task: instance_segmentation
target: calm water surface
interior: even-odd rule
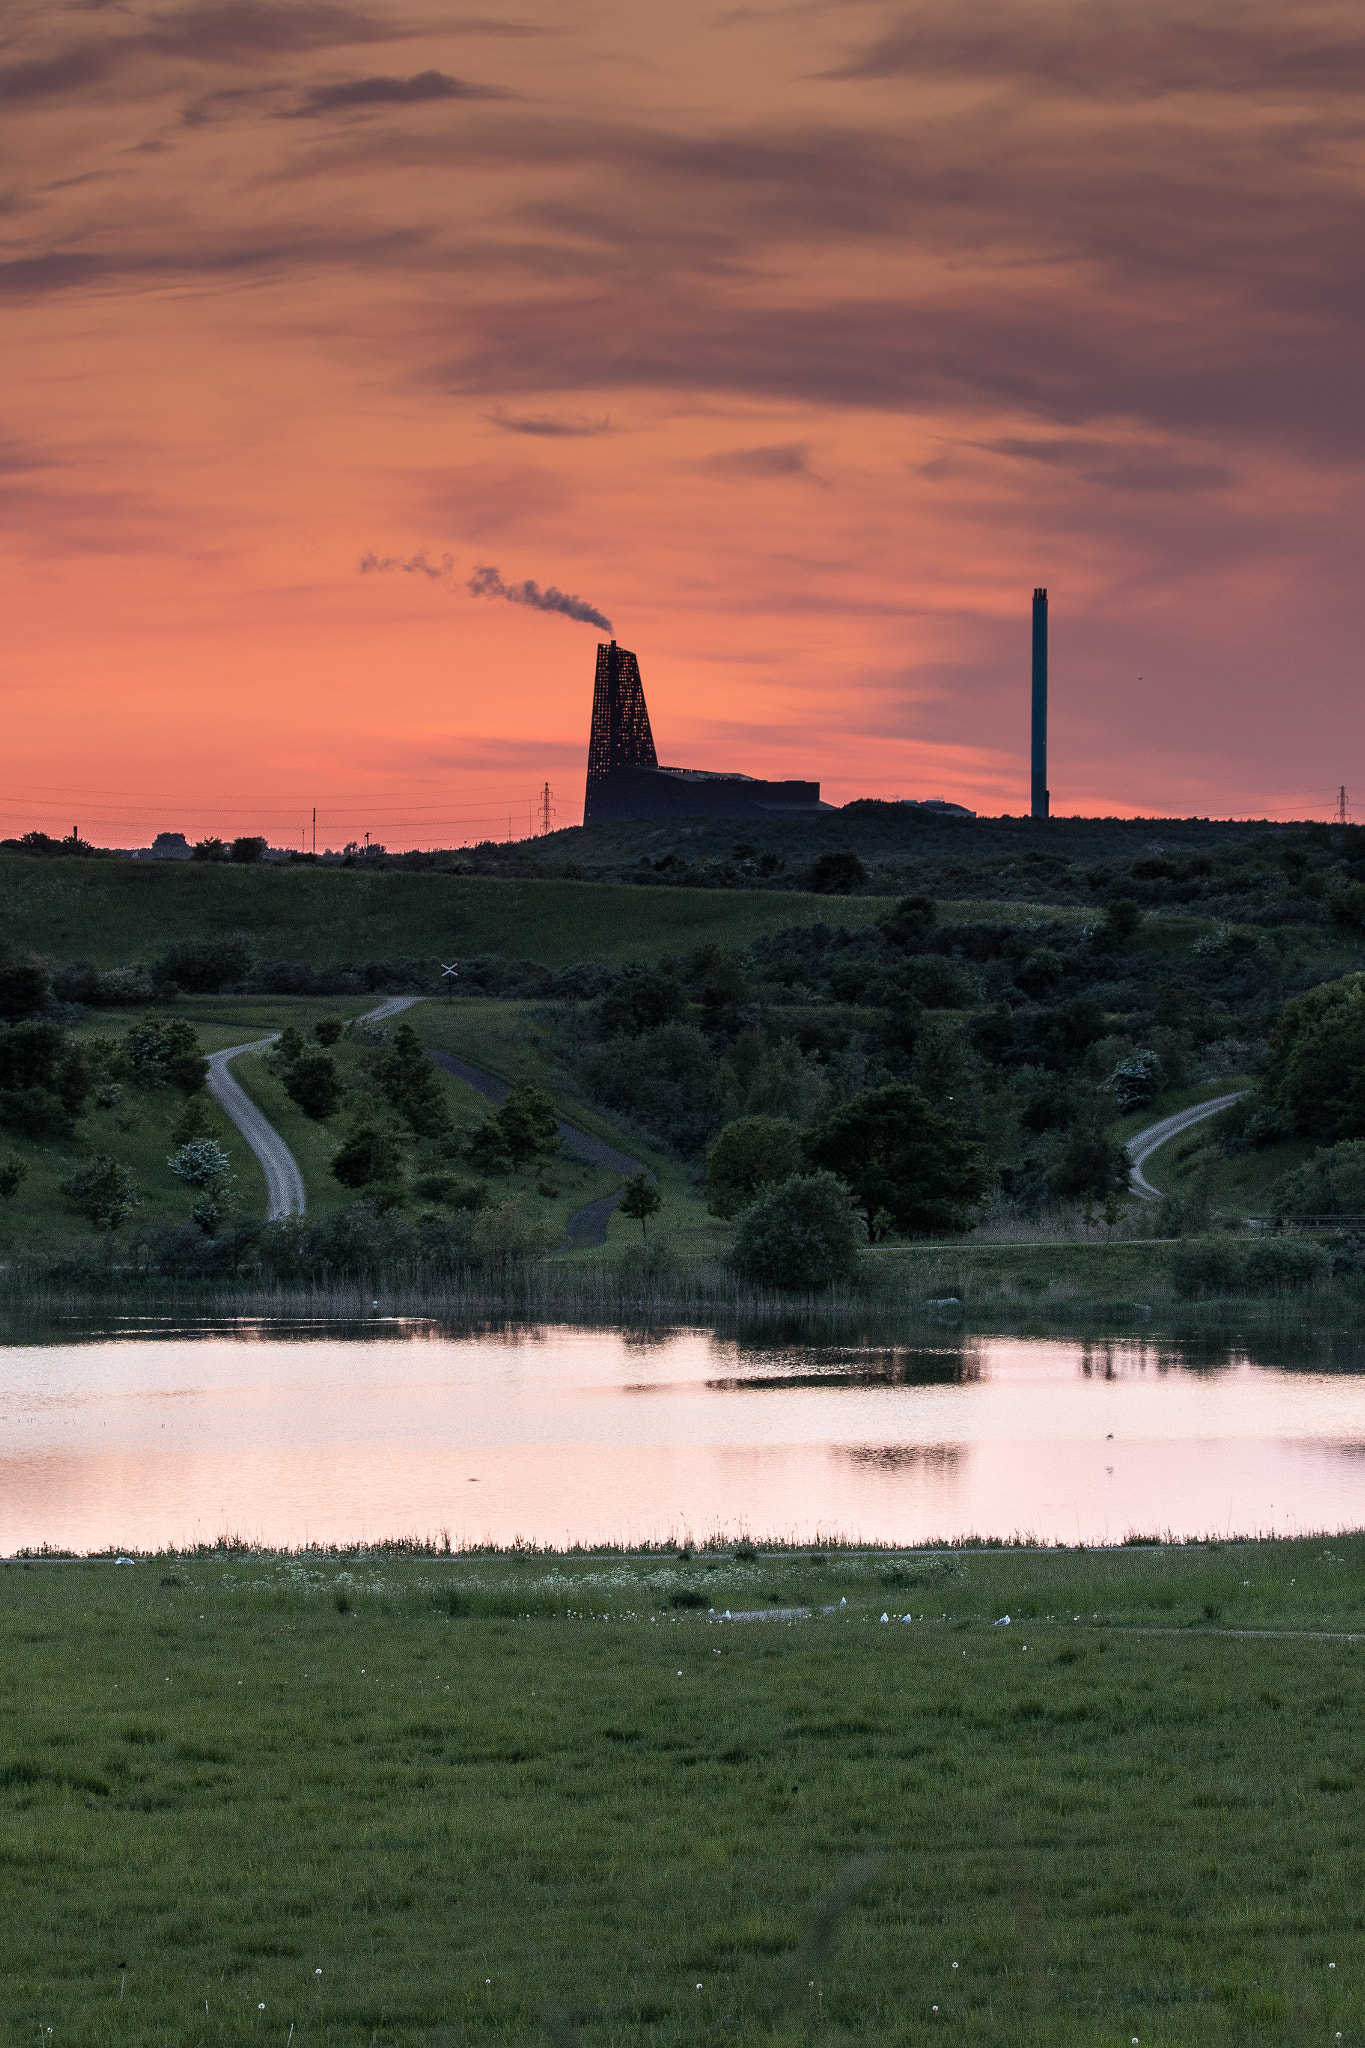
[[[170,1325],[0,1347],[0,1551],[35,1545],[157,1547],[234,1533],[279,1545],[449,1531],[452,1539],[558,1543],[743,1532],[811,1538],[834,1533],[906,1543],[969,1533],[1096,1541],[1128,1534],[1325,1530],[1365,1526],[1365,1370],[1285,1362],[1234,1349],[1200,1357],[1164,1341],[964,1337],[948,1329],[933,1346],[747,1340],[695,1329],[643,1332],[566,1327],[457,1333],[426,1322],[372,1322],[362,1326]]]

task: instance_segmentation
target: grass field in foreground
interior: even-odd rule
[[[73,2044],[407,2044],[548,2041],[546,2010],[560,2007],[559,2041],[672,2044],[790,2041],[1194,2046],[1356,2040],[1364,2017],[1361,1644],[1306,1632],[1364,1628],[1360,1537],[1159,1552],[832,1556],[293,1558],[226,1554],[148,1562],[9,1565],[0,1575],[0,2006],[7,2040]],[[822,1948],[812,1937],[819,1900],[869,1851],[877,1866]],[[718,1624],[677,1596],[723,1610],[811,1604],[813,1620]]]

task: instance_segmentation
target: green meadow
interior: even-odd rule
[[[1358,2039],[1365,2012],[1362,1538],[1165,1549],[758,1554],[266,1555],[227,1550],[133,1562],[12,1563],[0,1573],[0,2003],[5,2040],[82,2047],[322,2043],[348,2048],[458,2043],[705,2044],[793,2042],[1206,2048]],[[727,1624],[706,1611],[776,1614]]]

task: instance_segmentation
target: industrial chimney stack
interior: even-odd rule
[[[1049,815],[1050,794],[1047,785],[1048,605],[1047,589],[1035,588],[1033,596],[1032,631],[1031,817],[1046,819]]]

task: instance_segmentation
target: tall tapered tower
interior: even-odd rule
[[[598,646],[587,775],[584,824],[593,823],[595,799],[607,777],[622,768],[657,768],[657,758],[636,655],[613,642]]]
[[[1048,596],[1045,588],[1035,588],[1033,598],[1032,633],[1031,799],[1031,815],[1035,818],[1048,818],[1050,809],[1050,794],[1047,785],[1048,611]]]

